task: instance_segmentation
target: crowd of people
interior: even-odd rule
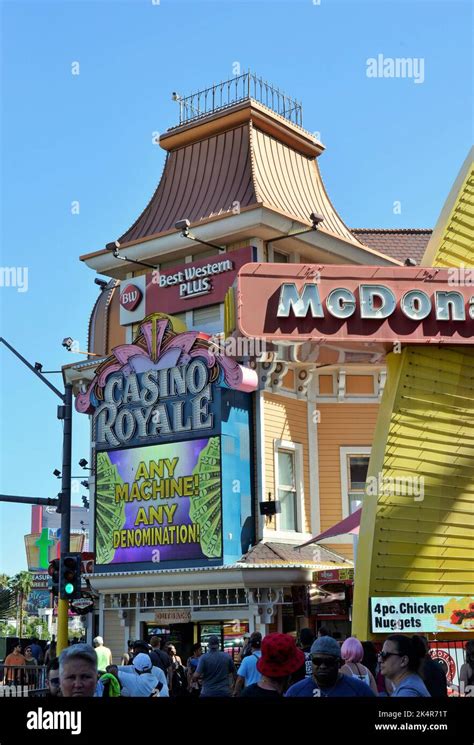
[[[151,637],[151,643],[141,640],[131,642],[119,665],[112,664],[112,654],[101,637],[94,638],[94,647],[83,643],[70,646],[48,664],[47,686],[51,696],[78,697],[194,697],[209,698],[226,697],[259,698],[298,697],[447,697],[447,680],[443,669],[430,655],[426,637],[395,634],[387,636],[379,653],[371,642],[361,642],[353,636],[341,644],[321,629],[316,639],[309,629],[302,629],[298,644],[290,634],[272,633],[263,637],[258,631],[248,635],[236,668],[231,655],[221,650],[219,636],[208,637],[206,654],[200,643],[194,644],[191,655],[184,664],[173,644],[167,644],[158,637]],[[466,661],[460,671],[460,682],[474,687],[474,640],[466,644]]]

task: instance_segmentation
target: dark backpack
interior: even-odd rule
[[[171,694],[173,697],[178,696],[183,696],[188,694],[188,685],[187,674],[185,669],[182,665],[178,665],[172,673],[171,684]]]

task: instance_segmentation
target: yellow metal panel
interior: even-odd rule
[[[387,355],[388,376],[377,423],[368,476],[376,480],[377,486],[364,500],[356,568],[353,619],[353,633],[362,639],[381,638],[370,633],[369,601],[371,596],[424,595],[474,595],[474,351],[470,348],[419,347],[405,348],[400,355]],[[471,151],[442,211],[422,262],[424,266],[467,267],[474,266],[474,159]],[[389,478],[403,477],[422,480],[423,494],[391,492]],[[474,634],[463,632],[463,639]]]
[[[468,348],[455,352],[448,348],[426,348],[412,347],[388,356],[388,382],[381,405],[369,470],[368,484],[377,483],[376,494],[365,498],[361,527],[355,585],[353,632],[361,638],[369,638],[368,601],[372,595],[459,595],[474,591],[474,440],[471,433],[474,420],[474,396],[466,395],[464,382],[474,362],[473,352]],[[431,370],[432,381],[416,375],[421,356],[432,363],[423,370]],[[443,389],[443,372],[439,373],[441,363],[449,363],[449,380]],[[442,550],[426,552],[427,547],[446,547],[448,554]],[[438,423],[441,412],[445,415],[441,428]],[[428,395],[426,391],[438,388],[436,395]],[[401,477],[404,481],[397,483],[389,480]],[[400,493],[402,485],[406,493]]]

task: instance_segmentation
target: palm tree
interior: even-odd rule
[[[19,610],[19,637],[22,638],[23,624],[23,607],[26,599],[32,588],[33,580],[31,573],[27,571],[22,571],[11,578],[9,585],[16,597],[18,610]]]
[[[0,621],[7,622],[14,614],[15,606],[14,599],[14,595],[9,586],[10,580],[11,578],[7,575],[1,572],[0,577]]]
[[[0,588],[0,622],[6,622],[10,619],[15,616],[15,600],[14,593],[10,589],[6,588]]]

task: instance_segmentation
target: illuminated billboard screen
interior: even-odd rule
[[[96,453],[96,485],[95,534],[96,564],[101,565],[140,563],[153,563],[157,568],[164,562],[214,563],[222,557],[222,505],[220,436],[202,439]]]

